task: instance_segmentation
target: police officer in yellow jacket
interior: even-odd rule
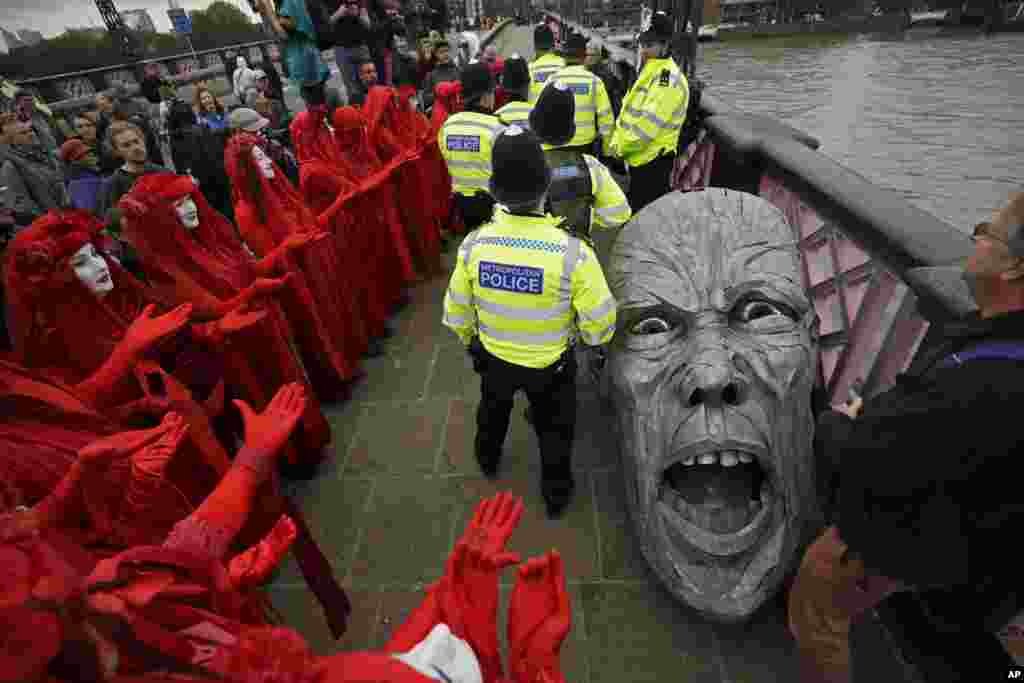
[[[491,155],[494,139],[504,127],[493,113],[495,101],[495,82],[490,70],[485,63],[471,63],[463,69],[460,77],[465,110],[448,117],[438,133],[438,145],[451,177],[455,203],[461,214],[467,230],[472,230],[491,219],[494,203],[488,185],[492,170]]]
[[[616,307],[593,249],[561,228],[558,219],[541,211],[552,178],[538,140],[531,131],[510,125],[497,139],[494,146],[494,174],[490,184],[497,203],[494,220],[468,235],[461,246],[445,299],[443,323],[454,331],[467,346],[482,380],[482,398],[477,413],[476,457],[486,477],[496,477],[515,395],[522,388],[528,396],[540,445],[542,465],[541,491],[550,517],[558,516],[569,503],[574,489],[571,455],[575,426],[575,392],[576,362],[573,350],[576,333],[587,346],[606,344],[615,331]]]
[[[535,59],[529,66],[531,85],[530,83],[529,102],[533,104],[550,77],[567,65],[562,57],[554,53],[555,38],[551,29],[545,25],[539,25],[534,32],[534,39]]]
[[[548,210],[554,215],[565,218],[572,234],[588,237],[592,228],[613,228],[623,225],[632,215],[625,195],[609,170],[596,158],[568,145],[575,134],[575,98],[565,83],[556,78],[544,88],[530,116],[531,129],[545,146],[545,156],[553,178],[548,194]]]
[[[601,154],[607,153],[615,122],[610,99],[603,81],[583,65],[586,59],[587,41],[584,36],[574,33],[567,38],[563,50],[563,54],[567,66],[556,73],[552,79],[568,86],[575,98],[575,134],[567,146],[586,153]]]
[[[686,78],[669,53],[673,30],[671,20],[662,12],[652,15],[650,28],[640,35],[642,69],[636,81],[624,100],[611,142],[611,154],[625,162],[629,169],[630,183],[628,197],[634,212],[639,212],[648,204],[669,192],[673,166],[675,161],[681,127],[685,122],[689,99],[689,86]]]
[[[502,77],[502,87],[509,97],[509,101],[495,111],[495,114],[504,125],[517,125],[524,128],[529,127],[529,116],[532,106],[529,101],[530,79],[529,68],[526,60],[518,55],[514,55],[505,61]]]

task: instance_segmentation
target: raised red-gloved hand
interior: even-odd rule
[[[560,667],[560,653],[561,647],[571,628],[571,608],[566,586],[563,563],[558,552],[553,550],[543,556],[530,560],[518,568],[517,579],[510,598],[508,620],[509,668],[517,683],[536,683],[541,682],[566,683]]]
[[[156,309],[155,305],[149,304],[142,312],[128,327],[121,343],[124,351],[134,356],[138,356],[144,353],[153,345],[181,329],[189,320],[192,310],[192,304],[183,304],[163,315],[153,315]]]
[[[229,578],[233,586],[240,589],[262,584],[282,559],[297,536],[296,524],[286,515],[282,515],[273,529],[258,543],[230,560],[228,567]]]
[[[478,505],[460,540],[464,541],[472,547],[480,549],[496,565],[500,568],[518,563],[520,559],[517,554],[505,552],[506,544],[521,520],[524,508],[522,499],[513,495],[509,492],[500,492],[493,497],[483,499]]]
[[[426,638],[437,624],[442,623],[443,619],[439,596],[442,590],[443,579],[429,587],[423,601],[401,624],[397,626],[383,650],[388,653],[400,653],[409,651]]]
[[[448,560],[446,572],[440,583],[438,594],[442,622],[448,625],[453,634],[469,643],[478,659],[485,683],[497,683],[503,674],[497,635],[498,601],[498,575],[500,568],[491,557],[478,547],[474,547],[461,540]]]
[[[244,426],[244,448],[262,454],[272,455],[277,452],[289,437],[304,412],[306,404],[306,391],[302,384],[290,383],[281,387],[262,413],[257,413],[243,400],[233,400],[234,404],[242,415]]]

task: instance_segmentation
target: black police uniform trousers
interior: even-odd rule
[[[634,214],[669,192],[671,188],[671,177],[676,157],[676,152],[664,152],[650,162],[641,166],[629,167],[630,178],[627,199]]]
[[[497,463],[507,434],[515,393],[519,390],[525,390],[531,407],[533,424],[539,440],[544,478],[567,479],[571,469],[571,453],[576,423],[576,360],[571,348],[556,362],[544,368],[530,368],[509,363],[489,353],[481,346],[475,345],[478,371],[481,375],[482,398],[477,411],[477,453],[481,458]]]
[[[495,200],[489,193],[479,192],[471,196],[455,193],[454,195],[456,209],[461,215],[466,228],[467,232],[474,230],[492,219]]]

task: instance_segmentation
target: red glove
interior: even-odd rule
[[[496,565],[502,568],[519,562],[520,558],[515,554],[503,553],[509,538],[521,520],[524,508],[522,499],[514,496],[509,492],[500,492],[493,497],[482,500],[466,528],[459,542],[464,541],[472,547],[480,549]]]
[[[234,404],[242,415],[244,426],[244,449],[265,457],[273,456],[288,439],[305,410],[306,402],[306,390],[301,384],[291,383],[281,387],[262,413],[257,413],[243,400],[233,400]]]
[[[281,560],[297,536],[296,524],[286,515],[282,515],[273,529],[257,544],[231,559],[228,566],[229,578],[232,585],[240,589],[255,586],[264,582]]]
[[[422,603],[396,629],[383,649],[384,652],[395,654],[409,651],[426,638],[436,625],[444,621],[440,605],[439,595],[442,585],[443,579],[427,589],[427,593]]]
[[[78,451],[78,463],[87,470],[104,468],[114,461],[128,457],[161,438],[166,434],[187,431],[188,425],[178,413],[170,412],[165,416],[160,425],[151,429],[120,432],[91,443]]]
[[[449,559],[446,574],[441,583],[438,597],[440,602],[442,621],[448,625],[454,635],[468,642],[476,655],[480,665],[484,683],[496,683],[503,675],[497,632],[498,606],[498,573],[503,566],[496,565],[491,558],[478,548],[472,547],[464,541],[460,541]],[[504,555],[505,561],[518,560],[518,556]]]
[[[114,398],[115,388],[122,379],[127,376],[135,364],[153,345],[181,329],[188,321],[192,311],[192,304],[184,304],[164,315],[153,317],[155,305],[148,305],[126,330],[124,337],[101,367],[88,378],[76,386],[76,392],[81,398],[97,407],[104,408]]]
[[[560,649],[571,628],[571,613],[562,560],[558,552],[553,550],[543,556],[532,559],[518,569],[517,580],[510,599],[508,621],[509,662],[510,670],[517,683],[566,683],[560,667]]]
[[[192,312],[192,304],[182,304],[166,314],[154,317],[155,305],[149,304],[143,311],[129,326],[120,345],[124,347],[125,351],[136,357],[141,356],[153,345],[181,329],[187,323]]]

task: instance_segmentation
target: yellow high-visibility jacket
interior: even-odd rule
[[[610,149],[611,154],[623,160],[630,166],[640,166],[651,162],[663,151],[673,152],[677,150],[680,128],[684,125],[689,99],[688,81],[672,58],[662,59],[651,59],[646,62],[637,80],[625,98],[612,138]]]
[[[533,109],[533,105],[529,102],[515,101],[510,101],[494,112],[499,121],[506,126],[513,125],[517,125],[525,129],[530,129],[529,116]]]
[[[489,191],[489,181],[492,171],[492,152],[494,140],[504,127],[495,116],[476,112],[465,111],[449,116],[438,133],[438,144],[442,155],[446,162],[452,181],[453,193],[469,196]]]
[[[564,59],[556,54],[548,53],[536,59],[528,65],[530,76],[529,103],[532,105],[536,103],[537,98],[551,76],[566,66]]]
[[[590,170],[594,199],[592,211],[591,228],[614,228],[625,224],[632,216],[631,208],[623,191],[607,167],[594,157],[589,155],[583,155],[586,163]]]
[[[577,146],[590,144],[597,136],[602,138],[603,151],[607,152],[615,122],[610,100],[605,85],[601,79],[581,65],[566,67],[555,74],[549,81],[563,83],[573,93],[575,101],[575,135],[566,146]]]
[[[510,363],[531,368],[547,368],[559,359],[577,333],[585,344],[594,345],[606,343],[614,335],[617,307],[594,252],[587,244],[558,227],[559,220],[549,215],[512,215],[498,205],[494,220],[467,235],[459,249],[457,262],[445,297],[443,321],[467,346],[476,335],[488,352]]]

